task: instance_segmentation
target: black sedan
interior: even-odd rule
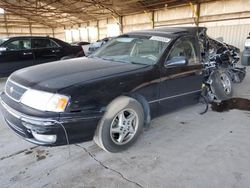
[[[74,46],[64,42],[56,38],[44,37],[24,36],[26,37],[13,37],[5,39],[0,40],[0,77],[4,77],[9,75],[13,72],[22,68],[43,63],[49,62],[62,59],[66,59],[74,57],[79,57],[85,55],[81,47],[82,46]]]
[[[198,102],[201,91],[203,77],[198,38],[196,34],[196,28],[166,28],[160,29],[133,32],[122,35],[112,40],[89,57],[78,58],[30,67],[18,71],[12,74],[8,79],[5,90],[0,96],[0,105],[5,119],[9,127],[26,140],[39,145],[51,146],[76,143],[94,139],[99,146],[110,152],[117,152],[125,149],[133,143],[139,136],[144,125],[149,125],[151,119],[161,113],[165,113],[180,107]]]

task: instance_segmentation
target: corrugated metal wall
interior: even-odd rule
[[[247,25],[234,25],[218,26],[208,27],[208,35],[209,35],[215,38],[222,37],[223,37],[223,41],[227,43],[237,47],[241,49],[241,52],[244,48],[244,43],[247,36],[250,31],[250,24],[245,24]]]
[[[148,13],[142,13],[144,14],[140,14],[125,16],[123,18],[123,31],[124,33],[136,30],[151,29],[152,27],[152,15]]]
[[[5,19],[3,14],[0,14],[0,37],[27,35],[42,36],[53,36],[53,29],[35,22],[22,17],[17,15],[9,15],[7,14]],[[14,20],[18,23],[9,22],[9,20]],[[6,23],[5,21],[6,18]],[[7,29],[6,27],[7,25]]]
[[[119,17],[100,20],[96,20],[79,24],[73,27],[67,28],[56,28],[52,29],[37,25],[37,23],[32,22],[32,35],[54,35],[56,37],[69,42],[80,41],[80,40],[85,41],[93,42],[97,40],[111,35],[109,31],[112,25],[120,27],[124,33],[136,30],[150,29],[154,27],[170,26],[193,25],[194,23],[194,14],[193,9],[189,6],[180,6],[182,7],[170,8],[167,7],[163,9],[150,12],[145,11],[144,13]],[[223,37],[225,42],[238,47],[243,51],[244,42],[250,30],[250,0],[220,0],[201,4],[200,11],[200,25],[208,27],[208,34],[215,38],[219,37]],[[28,21],[23,27],[12,26],[11,23],[7,23],[9,35],[29,35],[30,31]],[[0,15],[0,36],[7,34],[4,22],[1,23],[4,17]],[[111,36],[115,34],[119,35],[121,31],[114,28]],[[16,19],[21,19],[22,22],[26,19],[17,17]],[[193,7],[197,8],[197,4]],[[67,37],[67,33],[70,35]]]
[[[108,20],[106,19],[104,20],[99,20],[98,24],[99,28],[99,38],[101,39],[107,37],[107,28]]]

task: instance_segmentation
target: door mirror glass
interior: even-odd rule
[[[165,67],[172,67],[177,66],[175,67],[184,66],[188,64],[188,61],[186,57],[184,56],[178,56],[174,57],[171,59],[165,62]]]
[[[5,47],[0,47],[0,52],[7,51],[7,48]]]

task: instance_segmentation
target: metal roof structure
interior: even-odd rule
[[[33,22],[37,23],[53,28],[64,26],[70,26],[79,24],[93,20],[98,20],[113,17],[119,17],[132,14],[139,13],[148,12],[165,8],[170,8],[179,6],[188,5],[190,2],[194,4],[199,3],[211,1],[212,0],[0,0],[0,8],[4,9],[7,15],[11,15],[20,16],[29,20]],[[12,20],[8,19],[8,23],[14,22],[17,24],[19,20]]]

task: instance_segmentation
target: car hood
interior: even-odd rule
[[[53,62],[30,67],[19,70],[12,74],[9,79],[10,79],[24,86],[35,89],[52,92],[57,92],[57,91],[79,83],[82,83],[97,80],[102,78],[107,77],[138,70],[148,66],[149,65],[142,65],[126,63],[110,61],[100,59],[96,59],[83,57],[84,58],[76,58],[72,59]]]

